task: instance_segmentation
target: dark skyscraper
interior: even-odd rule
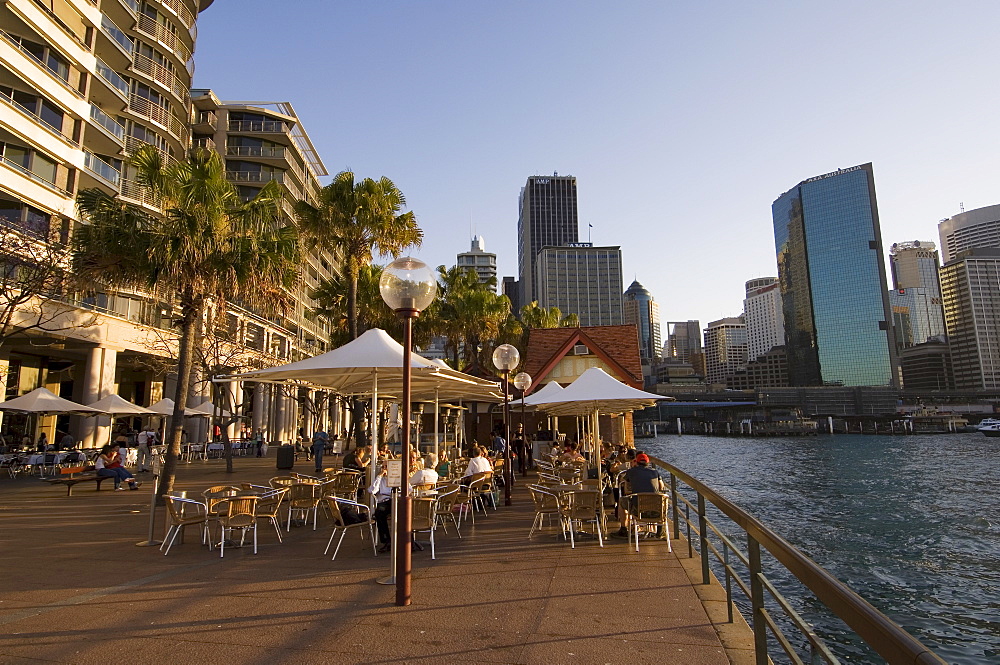
[[[559,247],[578,242],[578,220],[576,179],[572,176],[530,176],[522,189],[519,200],[518,243],[519,278],[522,306],[539,299],[535,273],[538,253],[545,246]]]
[[[772,204],[775,243],[784,316],[790,386],[897,386],[897,367],[872,167],[870,163],[807,179],[786,192]]]

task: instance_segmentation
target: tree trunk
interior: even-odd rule
[[[170,431],[168,436],[166,457],[163,470],[163,477],[157,489],[157,499],[160,503],[164,494],[173,490],[178,460],[181,453],[181,442],[185,419],[184,413],[187,403],[194,357],[194,346],[198,322],[202,313],[203,299],[194,295],[189,287],[182,296],[181,302],[182,313],[177,370],[177,383],[174,398],[175,402]]]
[[[356,273],[351,275],[347,275],[348,281],[347,308],[348,327],[351,340],[357,339],[359,334],[358,329],[357,293],[358,291],[358,277]]]

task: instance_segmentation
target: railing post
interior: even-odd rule
[[[699,491],[698,496],[698,510],[700,541],[701,563],[703,584],[707,585],[711,583],[708,557],[709,555],[706,510],[706,504],[704,496]]]
[[[733,623],[734,619],[733,610],[732,587],[732,577],[730,572],[729,549],[727,542],[723,541],[723,554],[725,573],[725,583],[727,603],[727,615],[729,623]]]
[[[753,537],[748,534],[748,547],[752,613],[752,626],[754,635],[755,651],[755,661],[757,665],[768,665],[767,628],[764,613],[764,591],[761,579],[762,573],[762,567],[760,545]]]
[[[691,533],[690,506],[686,502],[685,507],[686,538],[688,546],[688,557],[693,559],[693,547]]]
[[[677,481],[676,476],[671,473],[670,481],[671,483],[671,500],[673,516],[673,537],[675,541],[679,539],[679,523],[678,521],[679,515]]]

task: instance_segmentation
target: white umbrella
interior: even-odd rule
[[[137,405],[117,395],[113,394],[87,405],[91,408],[97,409],[105,413],[113,415],[150,415],[158,412]]]
[[[219,407],[216,415],[216,406],[209,400],[207,400],[198,405],[190,408],[192,415],[198,415],[211,416],[218,415],[221,417],[227,418],[232,417],[233,414]]]
[[[657,401],[673,398],[646,392],[627,385],[609,375],[601,368],[594,367],[587,370],[570,385],[546,398],[546,401],[528,399],[526,403],[534,405],[552,415],[580,415],[597,412],[604,414],[615,414],[655,405]]]
[[[0,410],[25,413],[46,414],[68,413],[79,415],[96,415],[106,413],[104,410],[84,405],[59,397],[44,387],[40,387],[22,396],[9,400],[0,403]]]
[[[167,416],[172,416],[174,412],[175,404],[174,400],[169,398],[164,398],[148,407],[149,411],[155,414]],[[185,408],[185,416],[203,416],[207,414],[192,411],[190,408]]]
[[[528,407],[533,407],[538,404],[542,404],[555,401],[555,396],[563,391],[563,387],[556,381],[551,381],[536,392],[524,398],[523,399],[524,405]],[[511,401],[511,406],[521,406],[522,400]]]

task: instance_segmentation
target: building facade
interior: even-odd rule
[[[752,362],[775,347],[784,345],[784,324],[781,294],[777,278],[772,277],[750,279],[746,284],[746,296],[744,302],[744,316],[746,324],[748,359]]]
[[[959,253],[965,250],[975,248],[1000,247],[1000,205],[994,205],[963,212],[939,223],[938,228],[942,251],[941,262],[946,263],[953,261]]]
[[[893,315],[893,325],[898,349],[902,349],[934,339],[944,339],[946,333],[940,291],[939,273],[940,265],[934,243],[925,241],[913,241],[893,244],[890,249],[890,270],[894,289],[888,293]]]
[[[623,294],[623,311],[624,323],[636,325],[639,334],[640,354],[643,364],[647,365],[660,357],[662,346],[658,305],[649,292],[636,279]]]
[[[995,390],[1000,388],[1000,248],[968,249],[941,268],[941,286],[955,388],[959,390]]]
[[[543,308],[558,307],[564,315],[574,313],[578,315],[581,326],[596,326],[619,325],[623,324],[622,291],[622,264],[620,246],[595,247],[587,243],[577,243],[573,246],[544,247],[538,252],[536,268],[537,301]]]
[[[534,301],[540,301],[540,292],[536,282],[538,255],[544,246],[558,247],[578,242],[577,182],[574,176],[560,176],[556,173],[551,176],[530,176],[521,191],[519,198],[518,239],[518,279],[521,292],[520,302],[522,306]]]
[[[747,341],[745,320],[741,317],[730,317],[710,322],[704,331],[705,355],[705,371],[706,381],[711,384],[725,384],[728,377],[745,368],[747,361]]]
[[[206,91],[193,91],[200,104],[193,105],[191,87],[197,16],[212,0],[148,2],[129,0],[11,0],[0,5],[0,223],[3,231],[52,249],[56,258],[79,222],[74,203],[78,191],[94,187],[157,216],[164,211],[137,182],[128,160],[142,146],[153,146],[168,163],[184,159],[191,145],[219,150],[226,159],[229,177],[248,198],[269,179],[279,180],[286,192],[285,215],[298,198],[310,199],[318,189],[317,175],[325,172],[289,106],[260,109],[260,118],[242,117],[242,128],[231,127],[237,113],[258,113],[253,104],[236,104],[226,111],[204,104],[219,102]],[[19,311],[12,322],[21,334],[4,340],[0,353],[0,397],[9,399],[43,386],[68,399],[87,404],[114,393],[143,406],[173,394],[177,336],[172,303],[161,302],[142,292],[104,293],[60,293],[32,310]],[[214,341],[205,343],[206,363],[226,364],[239,353],[252,366],[272,365],[325,350],[329,338],[324,324],[316,324],[307,310],[309,288],[337,269],[333,261],[314,253],[306,258],[296,309],[283,316],[262,316],[231,304],[225,312],[210,308]],[[254,426],[264,426],[270,440],[289,440],[299,422],[299,395],[252,389],[247,395],[231,394],[236,401],[253,398]],[[110,419],[48,416],[37,419],[6,415],[0,424],[4,432],[46,432],[50,441],[59,429],[86,446],[108,440]],[[53,315],[45,326],[31,330],[29,317],[43,310]],[[190,399],[205,399],[211,391],[203,376]],[[205,419],[192,419],[193,437],[203,437]]]
[[[898,386],[898,370],[878,216],[872,167],[870,163],[803,180],[772,203],[775,243],[782,300],[790,386],[840,385],[845,386]]]
[[[486,252],[485,247],[485,239],[481,236],[476,236],[471,240],[470,252],[458,253],[457,258],[457,268],[464,270],[472,269],[477,273],[480,283],[491,284],[492,291],[496,292],[498,287],[497,278],[497,254]]]

